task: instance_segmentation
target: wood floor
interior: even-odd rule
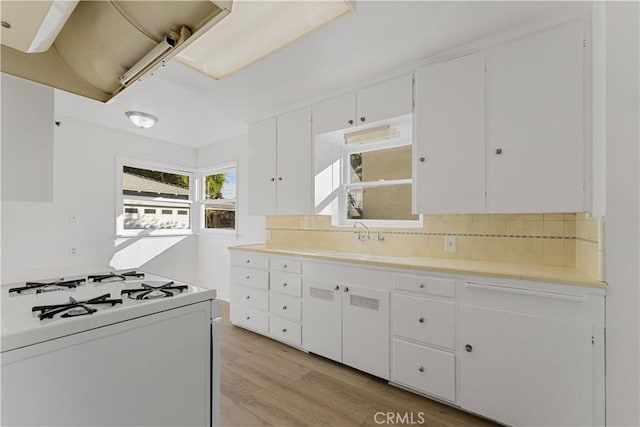
[[[399,414],[404,417],[404,425],[447,426],[490,426],[494,424],[444,405],[388,385],[385,381],[315,355],[305,353],[259,335],[234,326],[229,322],[228,303],[221,301],[223,315],[221,379],[221,420],[224,427],[241,426],[362,426],[399,425],[403,423],[375,423],[386,419],[386,415],[375,415],[379,412]]]

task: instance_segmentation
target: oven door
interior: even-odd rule
[[[219,344],[212,340],[211,305],[210,300],[150,315],[2,353],[1,412],[1,425],[48,426],[52,425],[81,426],[210,426],[212,419],[212,348]]]

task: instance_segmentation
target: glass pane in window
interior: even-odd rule
[[[190,229],[189,176],[161,171],[124,166],[122,177],[122,187],[123,199],[125,207],[123,217],[123,226],[125,230],[154,229]],[[182,213],[179,218],[171,215],[178,207]]]
[[[347,219],[386,220],[418,220],[420,216],[411,214],[411,184],[403,184],[399,185],[394,185],[366,188],[352,188],[347,191]]]
[[[350,167],[350,183],[365,182],[371,182],[385,180],[410,179],[412,175],[411,160],[411,144],[406,146],[396,147],[358,153],[353,153],[349,155]]]
[[[234,169],[222,173],[209,175],[205,177],[205,193],[204,224],[205,228],[214,229],[235,229],[236,209],[236,170]]]

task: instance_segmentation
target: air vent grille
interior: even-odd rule
[[[320,299],[328,301],[333,301],[334,299],[334,292],[330,290],[321,289],[321,288],[310,287],[310,297],[317,299]]]
[[[353,306],[364,308],[376,311],[380,310],[379,309],[379,300],[377,299],[356,295],[350,294],[350,305]]]

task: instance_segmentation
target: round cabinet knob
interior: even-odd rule
[[[250,260],[248,259],[244,262],[248,264],[249,262],[250,264]]]
[[[424,323],[425,319],[422,317],[421,317],[418,319],[419,323]]]
[[[353,125],[354,121],[355,120],[348,120],[348,124],[351,125]]]
[[[286,310],[287,308],[286,304],[284,307],[283,305],[283,310]]]
[[[337,291],[341,288],[340,287],[336,285],[334,289]]]
[[[288,268],[287,267],[287,265],[285,264],[281,267],[284,269]]]
[[[244,278],[247,280],[251,279],[250,278],[250,276],[248,275]]]
[[[246,299],[249,300],[250,298],[250,296],[246,296]]]
[[[465,344],[465,350],[468,352],[472,352],[473,348],[471,345],[467,344],[466,346]]]
[[[419,288],[423,289],[425,287],[424,283],[420,283]]]
[[[345,287],[344,290],[344,292],[349,292],[349,288],[347,287]]]
[[[496,155],[501,155],[503,153],[503,149],[501,148],[499,148],[495,150]]]
[[[246,320],[250,320],[250,316],[248,316],[247,315]]]
[[[272,176],[270,179],[271,182],[274,182],[275,180],[274,176],[273,178]]]
[[[287,287],[287,283],[283,283],[282,285],[283,287]]]
[[[420,157],[419,160],[421,162],[425,162],[426,158],[424,157]]]
[[[365,122],[366,120],[366,118],[365,117],[361,117],[360,120],[361,122]]]
[[[421,367],[418,368],[419,372],[423,373],[425,370],[425,368],[421,366]]]
[[[284,179],[282,177],[278,177],[278,180],[281,181]]]
[[[284,327],[282,330],[283,333],[286,333],[287,331],[286,327],[285,329]]]

